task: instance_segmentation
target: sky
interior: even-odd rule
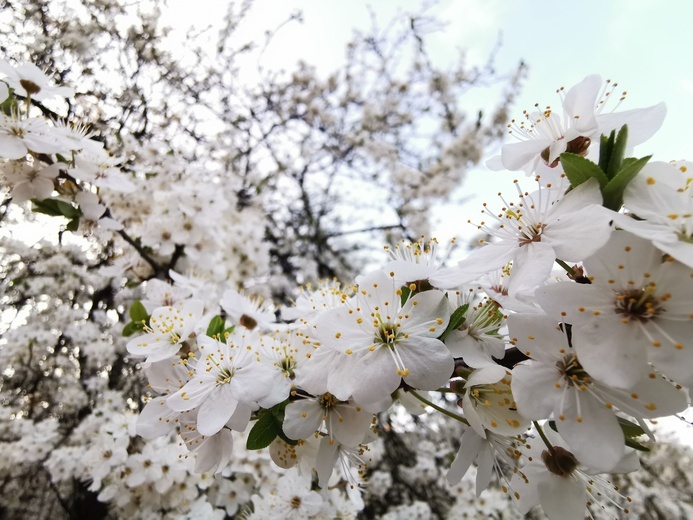
[[[687,66],[693,47],[693,34],[683,22],[693,19],[693,2],[682,0],[655,2],[648,0],[583,0],[579,2],[557,2],[553,0],[442,0],[432,6],[428,12],[446,23],[444,30],[429,35],[427,43],[434,59],[443,64],[453,61],[460,50],[464,50],[469,63],[482,65],[500,38],[501,45],[495,59],[496,71],[511,71],[521,59],[530,66],[528,76],[512,114],[518,115],[535,104],[560,106],[555,90],[562,86],[568,88],[595,72],[616,82],[629,93],[621,109],[645,107],[665,101],[669,111],[662,128],[653,138],[636,149],[639,155],[654,154],[654,160],[690,159],[690,116],[693,112],[693,68]],[[263,40],[265,29],[276,27],[293,12],[300,9],[303,13],[303,23],[293,22],[282,27],[262,56],[262,67],[289,70],[298,59],[305,60],[326,75],[344,62],[346,44],[354,30],[366,30],[371,24],[369,6],[383,25],[400,10],[419,10],[420,1],[408,0],[370,2],[362,0],[257,0],[241,31],[249,39]],[[479,208],[482,201],[495,202],[497,191],[509,191],[517,174],[491,171],[481,165],[470,172],[464,187],[437,212],[433,227],[439,239],[445,240],[454,235],[466,235],[468,230],[451,229],[445,222],[458,221],[460,212],[467,214]],[[205,10],[191,10],[188,0],[168,0],[169,11],[165,13],[164,22],[180,29],[192,24],[202,27],[219,21],[227,2],[222,0],[205,0]],[[491,107],[498,100],[499,91],[489,87],[468,96],[472,114],[481,106]],[[489,158],[499,151],[495,149],[489,151]]]

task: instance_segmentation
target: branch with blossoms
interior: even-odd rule
[[[274,312],[231,290],[211,309],[198,299],[182,299],[138,317],[144,334],[129,341],[129,353],[144,358],[151,381],[176,381],[163,387],[151,385],[157,394],[140,415],[138,427],[144,436],[159,436],[176,429],[201,460],[210,462],[200,470],[217,470],[231,460],[231,448],[220,452],[217,443],[232,444],[230,432],[249,430],[247,445],[249,449],[268,448],[279,467],[302,465],[314,469],[315,486],[324,489],[342,478],[357,489],[368,474],[368,446],[377,431],[377,415],[397,405],[428,407],[460,422],[460,449],[447,477],[453,483],[459,481],[475,459],[478,463],[477,492],[482,492],[492,480],[495,457],[513,469],[512,478],[497,470],[502,485],[515,497],[522,513],[539,504],[550,518],[582,518],[603,495],[618,495],[601,474],[637,471],[637,451],[648,450],[641,437],[651,434],[644,421],[675,414],[688,408],[687,388],[693,383],[689,339],[693,330],[692,200],[686,163],[654,163],[625,155],[627,149],[653,134],[664,118],[663,105],[626,112],[605,112],[605,98],[616,92],[609,85],[600,99],[601,79],[593,75],[563,94],[563,118],[550,110],[526,115],[530,124],[518,125],[520,142],[504,146],[497,164],[533,172],[539,189],[530,193],[518,188],[518,201],[504,202],[500,212],[484,209],[488,219],[477,226],[496,239],[482,245],[454,267],[442,267],[437,241],[402,242],[390,250],[391,260],[383,269],[357,277],[353,286],[330,282],[303,289],[294,306],[283,311],[284,322],[276,322]],[[454,391],[461,409],[452,413],[427,393]],[[201,320],[204,311],[220,314],[211,322]],[[518,353],[510,364],[502,362],[511,348]]]
[[[414,414],[430,409],[458,423],[460,447],[446,477],[454,485],[477,461],[477,493],[483,493],[495,476],[523,514],[538,504],[550,518],[583,518],[606,496],[616,504],[621,499],[604,474],[638,471],[637,452],[649,450],[644,437],[654,438],[645,421],[677,414],[689,408],[688,390],[693,382],[693,201],[688,162],[662,163],[625,155],[648,138],[662,125],[664,105],[624,112],[606,111],[616,87],[592,75],[569,91],[560,90],[562,115],[548,108],[510,126],[519,142],[505,145],[491,165],[533,174],[537,190],[525,191],[517,180],[517,201],[502,199],[501,210],[484,209],[485,220],[475,225],[491,237],[455,266],[444,266],[447,255],[435,239],[401,242],[388,249],[390,260],[382,269],[360,275],[352,283],[324,282],[300,289],[293,306],[281,309],[230,288],[213,287],[171,271],[172,285],[150,279],[145,298],[129,307],[127,352],[140,360],[153,394],[137,418],[136,431],[148,441],[176,433],[195,458],[195,472],[222,472],[233,460],[235,443],[244,438],[246,451],[267,449],[276,467],[295,470],[303,479],[278,481],[276,494],[255,497],[253,516],[261,518],[284,510],[303,518],[318,515],[331,490],[343,487],[355,502],[369,477],[370,446],[378,437],[378,416],[400,406]],[[84,132],[33,116],[30,99],[57,93],[35,69],[5,69],[0,143],[14,202],[34,200],[35,211],[68,218],[68,231],[121,232],[116,207],[106,210],[101,194],[135,191],[135,183],[116,167],[117,163]],[[191,233],[198,204],[223,203],[202,189],[197,200],[186,201]],[[169,237],[170,266],[175,265],[185,239]],[[161,267],[140,244],[120,233],[157,272]],[[455,410],[437,395],[455,395]],[[23,107],[12,92],[25,96]],[[279,499],[292,496],[288,507]]]

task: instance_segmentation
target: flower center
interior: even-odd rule
[[[649,286],[643,289],[628,290],[617,293],[615,303],[615,312],[624,316],[624,321],[636,321],[644,322],[653,318],[660,314],[663,310],[660,299],[655,296],[653,287]]]
[[[547,226],[544,224],[535,224],[533,225],[528,225],[522,229],[522,233],[519,238],[520,247],[527,245],[533,242],[541,242],[542,233]]]
[[[397,341],[401,335],[398,331],[397,325],[387,322],[388,323],[380,322],[375,338],[375,342],[382,345],[392,348],[395,346]]]
[[[302,502],[300,497],[296,496],[295,496],[290,500],[290,504],[293,509],[299,509],[301,505]]]
[[[591,381],[589,376],[580,364],[574,354],[566,354],[564,358],[556,363],[556,367],[566,380],[569,387],[574,385],[578,386],[584,383],[590,383]]]
[[[591,142],[591,138],[584,136],[579,136],[568,142],[567,145],[566,152],[576,154],[585,157],[589,149]],[[546,147],[541,153],[541,157],[543,160],[549,167],[554,168],[560,163],[560,157],[558,157],[549,164],[549,160],[551,152],[550,147]]]
[[[338,399],[329,392],[320,396],[320,404],[323,409],[328,410],[334,408],[335,405],[339,403]]]

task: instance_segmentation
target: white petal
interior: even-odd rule
[[[165,404],[166,396],[161,396],[153,399],[147,403],[137,419],[136,428],[137,434],[147,439],[153,439],[165,435],[177,427],[177,420],[180,413],[172,410]]]
[[[666,115],[666,106],[664,102],[645,108],[605,114],[601,114],[597,118],[600,133],[608,135],[613,130],[618,131],[624,125],[628,124],[628,139],[627,144],[630,147],[643,143],[651,137],[658,131],[662,124]]]
[[[197,419],[197,427],[200,434],[207,436],[212,436],[221,430],[234,413],[238,403],[232,396],[229,385],[225,384],[216,386],[209,394],[200,407]]]
[[[561,390],[555,386],[561,379],[559,372],[553,367],[533,362],[526,362],[515,366],[512,371],[511,387],[518,411],[522,416],[532,420],[547,419],[560,399]]]
[[[608,472],[620,461],[624,453],[625,445],[624,435],[613,412],[586,391],[581,391],[576,388],[566,390],[565,397],[560,408],[555,411],[554,416],[561,414],[565,419],[556,418],[556,424],[560,434],[568,444],[572,452],[582,464],[603,472]]]
[[[306,399],[289,403],[285,410],[285,417],[283,425],[283,430],[287,437],[294,440],[298,440],[305,439],[314,434],[321,424],[323,416],[323,409],[317,401],[317,399]]]
[[[460,447],[454,459],[446,476],[449,483],[454,485],[461,480],[466,473],[479,452],[483,447],[486,441],[481,437],[471,428],[466,428],[460,439]]]
[[[562,477],[549,473],[547,478],[538,483],[537,489],[541,505],[544,512],[550,520],[583,520],[585,516],[586,504],[588,497],[585,485],[575,478],[567,477]]]
[[[445,385],[451,376],[454,369],[454,359],[445,345],[438,339],[418,337],[415,339],[403,340],[395,347],[398,351],[405,366],[409,371],[408,375],[404,377],[405,382],[414,388],[426,390],[435,390],[441,386]]]

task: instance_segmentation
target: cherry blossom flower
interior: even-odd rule
[[[468,305],[464,321],[460,327],[449,332],[445,338],[445,343],[454,357],[462,357],[467,365],[474,368],[490,365],[495,365],[493,358],[502,359],[505,353],[505,343],[503,337],[497,333],[505,317],[496,303],[486,298],[477,301],[478,289],[471,288],[446,293],[454,308]]]
[[[149,388],[159,395],[149,400],[137,418],[136,428],[137,434],[147,439],[152,439],[163,436],[175,429],[178,425],[180,413],[166,406],[166,400],[169,395],[177,391],[189,381],[191,377],[187,363],[179,359],[173,361],[169,359],[150,364],[145,370],[149,384]]]
[[[78,180],[90,183],[98,187],[121,193],[132,193],[137,189],[136,185],[118,168],[119,160],[110,156],[106,150],[101,146],[92,146],[83,149],[81,153],[74,158],[74,166],[68,169],[68,173]]]
[[[203,303],[198,300],[187,300],[177,302],[174,306],[161,307],[153,311],[148,324],[145,328],[145,334],[137,337],[128,342],[127,349],[130,354],[137,356],[147,356],[147,362],[154,362],[175,356],[184,344],[190,337],[202,316],[203,310]]]
[[[180,419],[180,435],[188,450],[196,454],[195,471],[200,473],[209,472],[219,473],[228,465],[233,455],[233,435],[230,429],[223,428],[212,434],[205,435],[200,432],[198,426],[198,414],[193,411],[182,413]]]
[[[190,297],[190,290],[158,279],[152,279],[146,282],[145,293],[145,297],[141,301],[147,311],[151,313],[156,308],[163,306],[173,306],[178,302]]]
[[[325,425],[328,436],[347,446],[355,446],[361,443],[371,423],[373,415],[353,402],[341,402],[331,394],[327,393],[320,396],[297,400],[288,404],[285,411],[285,419],[283,425],[284,432],[290,439],[299,440],[308,438]]]
[[[351,296],[353,291],[343,288],[341,284],[337,281],[321,281],[315,289],[309,282],[305,287],[300,288],[299,296],[296,299],[294,306],[282,308],[281,313],[283,319],[288,320],[300,320],[303,324],[307,320],[314,318],[322,312],[338,306],[344,303],[347,298]]]
[[[56,165],[45,167],[29,164],[25,162],[12,162],[2,165],[4,175],[6,179],[13,187],[11,192],[14,202],[19,203],[35,198],[40,200],[48,198],[52,195],[54,188],[54,179],[59,175],[59,171]]]
[[[520,193],[520,203],[508,205],[497,215],[485,209],[484,213],[498,223],[497,230],[481,222],[479,228],[498,238],[498,242],[489,242],[474,250],[455,268],[448,269],[431,279],[434,285],[445,288],[454,288],[477,279],[483,274],[499,269],[512,261],[511,280],[515,280],[518,290],[537,286],[548,278],[555,260],[578,261],[600,248],[609,238],[611,231],[612,212],[602,207],[602,198],[597,180],[589,180],[563,196],[555,190],[541,188],[532,194]]]
[[[509,330],[516,346],[532,360],[515,366],[513,370],[512,389],[520,414],[529,419],[540,420],[548,417],[553,413],[558,431],[581,462],[596,470],[609,471],[620,461],[624,453],[624,436],[615,414],[617,409],[638,419],[646,418],[650,419],[674,414],[685,409],[687,405],[686,395],[653,371],[629,391],[613,388],[593,378],[582,366],[576,353],[580,338],[572,336],[572,346],[564,328],[557,327],[555,321],[547,316],[513,314],[508,319]],[[593,442],[596,437],[600,443]]]
[[[672,163],[656,162],[648,163],[638,175],[627,186],[624,193],[624,204],[628,210],[636,215],[637,219],[623,217],[618,220],[619,226],[636,235],[651,241],[660,249],[689,267],[693,266],[693,163],[681,161]]]
[[[323,504],[323,499],[320,494],[310,489],[310,485],[305,482],[305,480],[297,478],[294,475],[288,474],[279,478],[276,485],[275,492],[271,495],[269,509],[270,514],[275,518],[280,518],[288,520],[302,520],[316,515],[320,510]]]
[[[617,85],[608,82],[601,95],[602,81],[598,75],[591,75],[564,93],[563,87],[557,91],[561,97],[563,112],[562,116],[552,110],[550,105],[543,109],[537,104],[533,112],[523,111],[525,120],[518,123],[513,120],[509,126],[511,134],[520,141],[504,145],[501,150],[500,161],[492,159],[491,166],[495,168],[500,165],[505,169],[513,171],[522,170],[528,173],[537,172],[537,166],[542,163],[552,168],[558,166],[560,153],[569,152],[585,156],[601,134],[606,134],[627,124],[629,128],[629,145],[634,146],[647,140],[660,128],[667,110],[663,103],[644,109],[604,113],[608,98],[613,98]],[[625,91],[621,96],[620,101],[625,100]],[[545,172],[546,168],[538,171]]]
[[[259,341],[258,336],[247,331],[234,331],[223,342],[204,336],[197,339],[201,357],[195,360],[195,374],[187,384],[169,397],[166,402],[167,406],[176,411],[187,411],[199,407],[197,418],[197,430],[201,435],[210,436],[218,432],[226,425],[239,431],[245,430],[253,410],[258,408],[257,401],[265,396],[271,391],[273,378],[269,367],[258,363],[256,351]]]
[[[386,246],[385,248],[391,259],[382,270],[386,272],[394,272],[395,282],[400,285],[419,284],[426,281],[440,270],[454,243],[453,239],[446,251],[441,253],[439,242],[435,238],[425,241],[423,237],[415,242],[402,241],[393,247]],[[419,287],[420,291],[430,288],[430,284],[424,287]]]
[[[83,220],[89,223],[90,225],[109,230],[119,230],[123,228],[123,225],[110,217],[104,216],[107,207],[100,203],[98,195],[90,192],[83,191],[75,195],[75,200],[78,204],[82,213]]]
[[[518,413],[511,389],[511,381],[510,372],[502,366],[496,365],[489,365],[472,372],[465,383],[462,404],[465,417],[478,435],[485,438],[487,430],[500,435],[511,436],[523,433],[529,425],[529,420]]]
[[[274,308],[271,302],[257,298],[253,298],[234,290],[230,289],[225,291],[220,302],[222,309],[226,312],[230,319],[248,329],[252,330],[259,326],[261,330],[268,330],[273,328],[276,324],[276,318],[274,312]]]
[[[278,331],[276,336],[263,336],[260,341],[259,354],[259,362],[268,367],[273,375],[273,382],[267,395],[257,402],[262,408],[270,408],[288,398],[291,391],[295,386],[296,372],[298,366],[314,351],[312,342],[306,340],[305,336],[297,331]]]
[[[396,390],[402,379],[412,387],[432,391],[446,382],[453,370],[453,358],[446,346],[437,338],[445,330],[451,311],[444,294],[435,290],[427,291],[411,296],[402,304],[401,290],[392,277],[380,272],[374,272],[359,279],[359,294],[346,305],[323,313],[315,321],[315,335],[322,345],[344,353],[334,362],[339,363],[339,369],[331,370],[328,379],[328,391],[344,402],[352,396],[358,403],[367,404],[383,400]]]
[[[663,260],[660,251],[649,242],[624,231],[615,231],[607,245],[583,262],[591,284],[565,282],[549,285],[537,291],[537,300],[545,311],[556,319],[573,325],[574,348],[582,366],[592,376],[605,383],[620,388],[629,389],[644,379],[650,371],[648,361],[673,381],[686,386],[693,385],[693,346],[690,341],[693,336],[693,279],[690,268],[675,261]]]
[[[50,154],[65,151],[65,146],[51,130],[44,118],[35,117],[22,119],[16,114],[9,116],[0,112],[0,157],[16,160],[25,157],[29,151]]]
[[[40,101],[51,97],[58,96],[65,98],[73,96],[73,89],[66,87],[58,87],[51,85],[48,77],[35,65],[31,63],[25,63],[14,67],[4,60],[0,60],[0,74],[4,75],[3,81],[13,88],[17,94]]]
[[[460,447],[446,475],[448,482],[454,485],[461,480],[475,460],[478,466],[476,478],[476,493],[478,497],[490,484],[494,468],[501,481],[505,479],[497,459],[503,460],[510,468],[516,468],[521,454],[518,448],[521,443],[519,439],[496,434],[488,430],[483,437],[477,433],[474,428],[465,428],[460,440]]]
[[[526,459],[530,462],[512,476],[511,485],[518,499],[518,507],[521,514],[527,514],[532,507],[539,505],[550,520],[582,520],[593,505],[600,503],[600,498],[606,496],[612,503],[616,503],[612,496],[619,496],[618,487],[613,485],[592,468],[583,464],[576,456],[563,446],[564,442],[559,435],[549,429],[544,429],[545,435],[552,445],[550,449],[543,449],[540,439],[535,439],[532,445],[527,445]],[[611,472],[616,473],[629,473],[640,468],[639,460],[634,451],[625,453]]]

